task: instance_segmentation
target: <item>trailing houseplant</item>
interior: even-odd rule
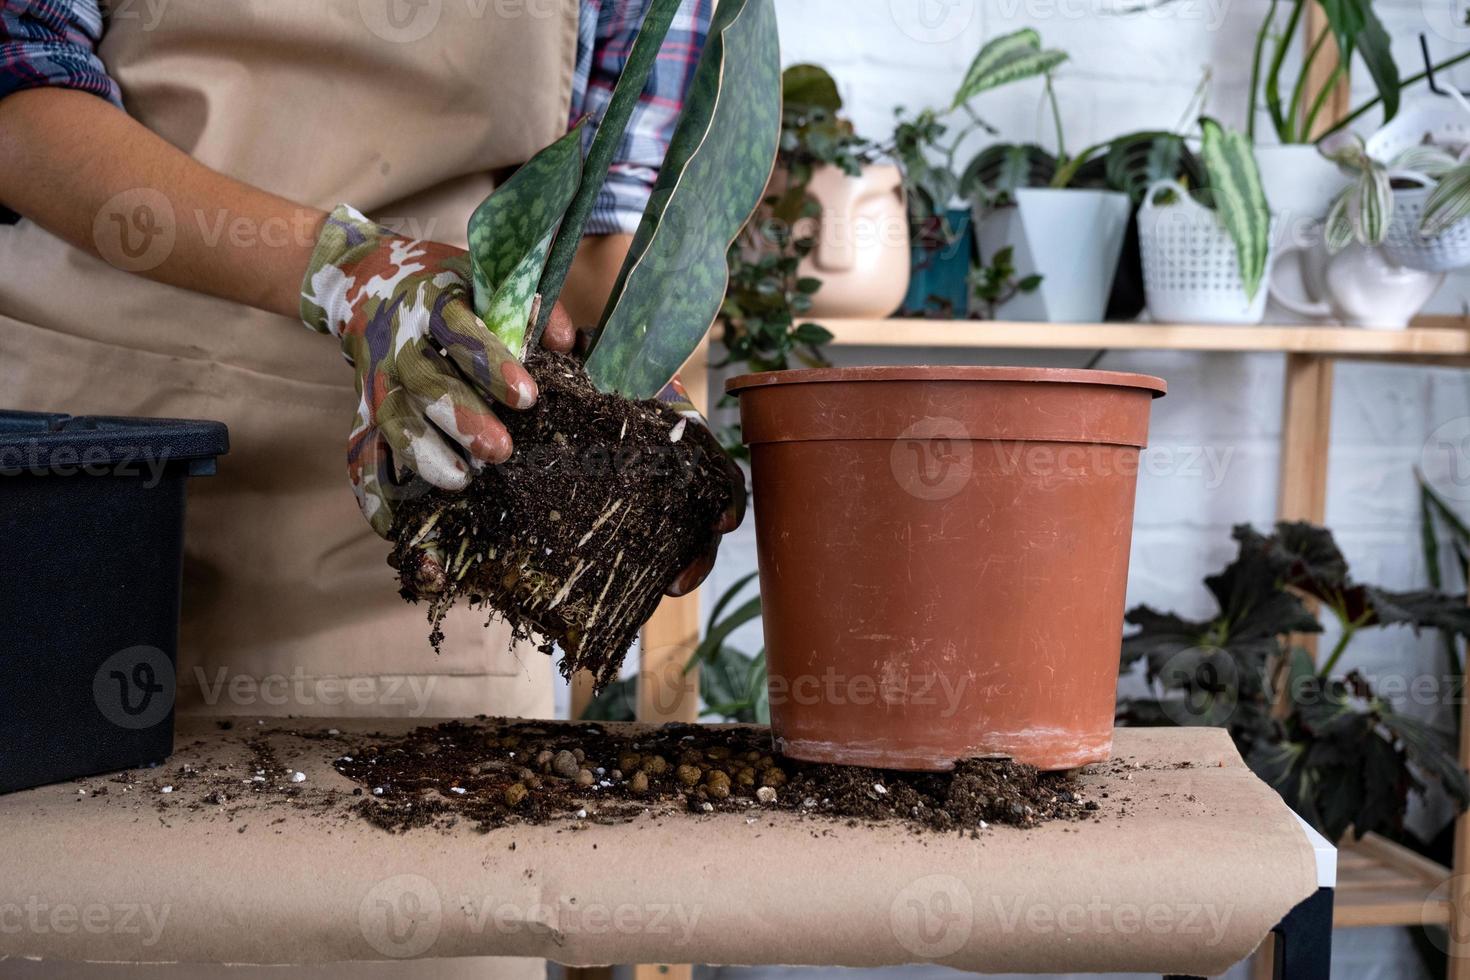
[[[1133,725],[1206,725],[1226,728],[1251,767],[1278,790],[1291,807],[1334,841],[1347,832],[1401,835],[1409,794],[1424,791],[1426,780],[1437,780],[1461,810],[1470,802],[1470,783],[1441,732],[1397,710],[1360,671],[1338,669],[1354,637],[1364,630],[1402,626],[1437,629],[1456,638],[1470,637],[1470,612],[1463,597],[1431,591],[1396,592],[1355,582],[1329,531],[1308,524],[1282,522],[1267,536],[1245,525],[1234,528],[1238,557],[1204,582],[1219,607],[1214,615],[1198,621],[1140,606],[1126,613],[1126,622],[1139,628],[1123,641],[1122,666],[1143,663],[1154,694],[1119,703],[1120,720]],[[1336,619],[1340,638],[1318,665],[1289,635],[1320,632],[1323,626],[1306,601],[1313,601]]]
[[[780,71],[772,0],[727,0],[719,5],[658,181],[583,366],[537,347],[613,154],[680,0],[654,0],[583,164],[579,128],[539,153],[479,207],[469,225],[476,311],[489,329],[526,362],[542,393],[535,408],[503,419],[517,446],[508,464],[482,469],[461,495],[430,491],[406,502],[396,514],[394,559],[407,597],[428,599],[435,623],[456,600],[486,607],[509,621],[515,632],[563,647],[562,673],[587,668],[601,685],[614,678],[626,650],[678,571],[705,551],[716,518],[732,501],[727,463],[708,432],[654,399],[700,342],[725,297],[727,249],[760,199],[768,180],[780,133]]]
[[[1441,272],[1470,265],[1470,144],[1436,132],[1427,132],[1411,145],[1365,143],[1354,134],[1343,134],[1325,142],[1321,152],[1351,176],[1351,184],[1338,195],[1327,214],[1324,238],[1329,252],[1337,253],[1353,241],[1367,247],[1384,246],[1390,260],[1399,265],[1428,272]],[[1393,154],[1385,161],[1374,154],[1379,148]]]
[[[1253,47],[1246,133],[1256,143],[1258,116],[1263,109],[1278,144],[1258,143],[1257,149],[1268,196],[1284,216],[1293,241],[1320,242],[1320,222],[1347,181],[1330,163],[1312,151],[1312,142],[1343,130],[1374,108],[1381,108],[1381,125],[1393,120],[1399,112],[1402,90],[1470,56],[1470,51],[1447,59],[1419,73],[1404,77],[1393,59],[1390,37],[1369,0],[1273,0],[1260,24]],[[1337,120],[1326,119],[1333,92],[1344,85],[1354,65],[1365,68],[1375,93]],[[1323,15],[1321,26],[1309,37],[1306,10],[1318,4]],[[1311,89],[1313,73],[1330,58],[1336,58],[1331,70]],[[1301,59],[1291,59],[1292,51],[1303,51]]]
[[[974,232],[970,209],[951,207],[963,194],[963,177],[957,159],[958,151],[972,133],[982,131],[993,135],[996,131],[976,110],[973,103],[982,94],[1028,78],[1046,76],[1050,87],[1049,72],[1067,58],[1065,52],[1042,48],[1039,34],[1030,29],[1023,29],[990,40],[978,51],[948,106],[910,114],[900,108],[892,140],[887,149],[900,164],[907,193],[913,251],[913,279],[904,311],[912,315],[964,316],[968,312],[969,276],[974,248]],[[963,113],[964,123],[952,133],[952,118]]]
[[[842,101],[832,76],[818,65],[802,64],[789,67],[782,73],[782,110],[780,144],[771,188],[728,252],[729,285],[717,319],[727,356],[719,366],[738,364],[757,370],[785,370],[793,357],[810,367],[827,364],[820,348],[832,338],[829,331],[809,319],[815,298],[823,288],[822,277],[814,275],[808,260],[818,245],[814,233],[822,214],[822,203],[809,192],[814,174],[826,168],[856,177],[876,159],[873,145],[855,134],[851,122],[841,115]]]

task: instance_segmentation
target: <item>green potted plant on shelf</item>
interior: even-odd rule
[[[1263,111],[1277,143],[1257,142],[1257,152],[1267,196],[1281,209],[1287,232],[1296,239],[1310,234],[1347,182],[1331,161],[1313,153],[1315,141],[1344,129],[1377,107],[1384,125],[1394,119],[1399,111],[1402,90],[1427,78],[1431,71],[1447,68],[1470,57],[1467,51],[1430,66],[1425,71],[1404,78],[1392,56],[1391,39],[1370,2],[1321,3],[1322,23],[1310,38],[1307,10],[1319,0],[1279,0],[1270,5],[1260,25],[1253,45],[1246,133],[1256,143],[1259,116]],[[1353,64],[1366,68],[1376,93],[1335,121],[1326,119],[1335,89],[1346,82]],[[1336,55],[1336,61],[1326,75],[1318,77],[1315,92],[1311,88],[1314,71]],[[1290,57],[1293,51],[1304,51],[1300,59]]]
[[[1466,137],[1470,114],[1448,103],[1423,103],[1374,134],[1366,143],[1351,134],[1342,134],[1323,142],[1322,153],[1353,178],[1351,184],[1334,199],[1326,219],[1325,241],[1329,252],[1339,252],[1353,242],[1366,247],[1381,246],[1387,258],[1397,266],[1435,274],[1470,266],[1470,141]]]
[[[1145,192],[1138,219],[1147,308],[1153,321],[1168,323],[1257,323],[1263,317],[1267,293],[1265,285],[1275,250],[1272,216],[1248,137],[1204,116],[1201,120],[1199,183],[1189,185],[1176,179],[1154,181]]]
[[[1030,78],[1045,77],[1050,91],[1050,72],[1067,57],[1064,52],[1042,48],[1039,34],[1027,28],[991,40],[977,53],[949,105],[942,109],[925,109],[911,116],[900,110],[891,149],[903,169],[908,195],[914,254],[913,284],[904,308],[911,313],[962,317],[968,314],[974,236],[971,209],[952,206],[963,198],[964,182],[956,157],[966,138],[977,131],[996,132],[974,108],[974,102],[981,94]],[[952,134],[949,119],[963,112],[965,124]]]
[[[1141,606],[1127,612],[1126,621],[1139,629],[1123,641],[1122,666],[1143,664],[1153,695],[1119,702],[1120,722],[1147,725],[1206,725],[1227,728],[1249,765],[1278,790],[1293,809],[1335,842],[1347,832],[1401,836],[1410,793],[1422,793],[1428,780],[1438,781],[1461,811],[1470,803],[1470,783],[1441,731],[1395,707],[1362,672],[1338,670],[1352,641],[1363,630],[1401,626],[1442,631],[1454,641],[1470,635],[1470,613],[1464,598],[1431,591],[1395,592],[1355,582],[1329,531],[1303,523],[1282,523],[1268,536],[1242,525],[1232,532],[1240,550],[1234,562],[1204,581],[1219,608],[1215,616],[1197,621]],[[1338,622],[1338,640],[1319,665],[1289,638],[1290,634],[1320,633],[1323,625],[1303,600],[1313,600]]]
[[[464,492],[405,493],[395,513],[393,558],[407,596],[428,599],[434,623],[457,600],[485,607],[508,620],[517,633],[563,647],[562,673],[587,668],[602,685],[616,677],[623,655],[679,570],[706,552],[717,517],[731,502],[730,473],[712,435],[654,398],[699,345],[725,298],[728,249],[758,203],[768,183],[780,134],[780,66],[773,0],[723,0],[716,12],[656,186],[584,363],[538,349],[539,341],[581,238],[582,229],[680,0],[653,0],[584,162],[580,127],[538,154],[484,201],[469,222],[475,312],[500,342],[525,361],[542,394],[533,409],[501,416],[517,447],[508,464],[480,469]]]
[[[960,179],[960,193],[972,203],[981,257],[977,293],[987,315],[1002,319],[1097,322],[1107,314],[1124,245],[1129,238],[1133,207],[1127,190],[1128,176],[1135,168],[1157,166],[1148,158],[1128,155],[1128,146],[1151,144],[1163,133],[1138,133],[1086,147],[1075,154],[1069,151],[1052,73],[1067,57],[1058,51],[1041,72],[1045,97],[1055,136],[1055,153],[1035,144],[994,143],[984,148],[968,163]],[[996,297],[996,283],[1005,281],[1004,266],[1013,266],[1019,276]],[[1175,143],[1160,143],[1165,154],[1173,150]]]

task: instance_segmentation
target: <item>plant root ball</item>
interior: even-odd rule
[[[538,350],[525,361],[541,392],[537,405],[525,412],[498,411],[516,446],[507,463],[483,468],[459,495],[432,489],[399,502],[392,534],[394,549],[388,562],[400,571],[401,593],[410,601],[428,600],[431,641],[438,650],[443,616],[460,600],[508,620],[517,639],[534,638],[549,656],[556,644],[565,652],[559,668],[568,679],[580,668],[593,673],[598,690],[615,678],[629,647],[678,573],[710,549],[717,520],[731,502],[730,466],[712,433],[655,400],[636,402],[597,391],[575,358]],[[439,560],[444,575],[427,574],[420,556],[426,550]]]

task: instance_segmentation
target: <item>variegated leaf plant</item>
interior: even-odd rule
[[[1392,189],[1387,168],[1369,156],[1361,139],[1355,134],[1345,134],[1323,147],[1321,152],[1341,168],[1355,176],[1353,183],[1335,200],[1326,217],[1324,237],[1329,252],[1336,253],[1355,239],[1366,246],[1382,243],[1386,232],[1388,216],[1392,213]]]
[[[696,349],[721,308],[728,282],[727,251],[762,197],[772,171],[780,138],[781,78],[776,20],[772,0],[724,0],[719,4],[688,97],[650,201],[607,306],[586,370],[598,389],[640,399],[655,396]]]
[[[553,239],[582,176],[582,128],[580,124],[563,137],[539,152],[479,206],[468,224],[475,312],[517,357],[524,353],[526,333],[535,309],[537,290]]]
[[[650,203],[605,312],[586,368],[598,389],[640,399],[656,395],[698,346],[718,312],[726,287],[726,251],[756,207],[773,168],[780,133],[781,81],[773,0],[721,0]],[[470,240],[475,279],[476,308],[491,329],[518,354],[537,341],[551,307],[560,292],[585,221],[680,0],[653,0],[583,166],[581,126],[542,151],[483,203],[470,223]],[[527,331],[538,294],[542,313]]]
[[[971,64],[950,108],[958,108],[982,92],[1027,78],[1045,74],[1067,60],[1067,54],[1059,50],[1042,48],[1040,36],[1035,30],[1024,28],[994,39],[984,45]]]
[[[1201,118],[1202,141],[1201,157],[1211,194],[1211,203],[1236,248],[1238,269],[1248,296],[1254,296],[1263,278],[1270,246],[1270,213],[1250,140],[1242,133],[1228,129],[1212,118]]]
[[[1408,147],[1387,163],[1371,158],[1359,136],[1345,133],[1321,144],[1321,152],[1354,178],[1353,183],[1338,196],[1328,213],[1324,235],[1329,251],[1337,252],[1354,240],[1367,247],[1384,243],[1394,211],[1394,178],[1433,188],[1424,203],[1417,232],[1424,238],[1433,238],[1470,216],[1470,158],[1470,146],[1459,155],[1438,144],[1425,143]]]

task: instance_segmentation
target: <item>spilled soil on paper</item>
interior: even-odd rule
[[[571,818],[602,823],[624,822],[647,812],[683,811],[692,813],[785,811],[864,822],[903,821],[918,830],[978,832],[994,824],[1029,827],[1053,820],[1082,820],[1100,807],[1084,797],[1076,777],[1002,760],[965,760],[950,773],[925,773],[806,763],[775,755],[768,730],[674,724],[637,732],[613,732],[596,723],[545,725],[532,722],[491,725],[451,722],[359,746],[335,762],[336,769],[364,790],[356,811],[373,824],[394,832],[467,820],[483,831],[514,823],[543,823]]]

